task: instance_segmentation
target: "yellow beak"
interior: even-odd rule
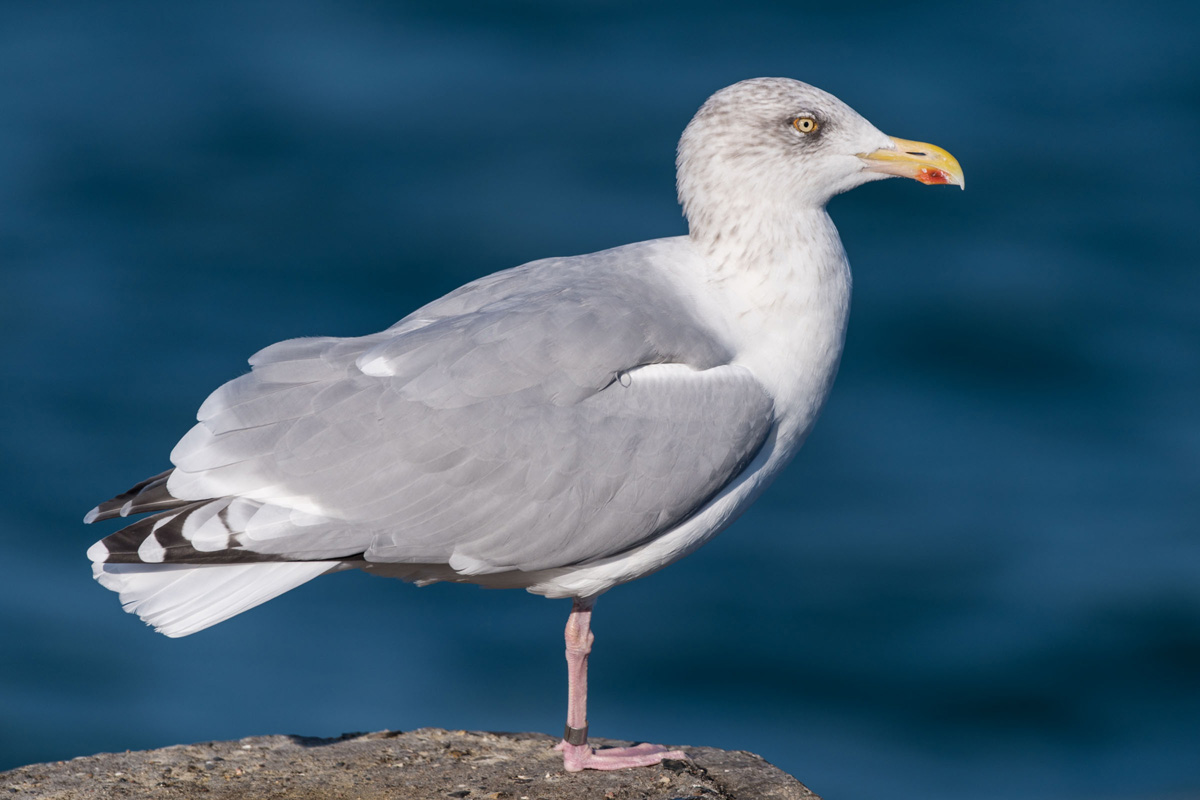
[[[894,148],[882,148],[873,152],[857,155],[863,161],[866,170],[889,175],[912,178],[926,184],[950,184],[965,188],[965,181],[962,169],[957,160],[944,149],[931,144],[890,137]]]

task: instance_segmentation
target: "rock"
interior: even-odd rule
[[[553,738],[539,734],[513,734],[422,729],[406,733],[390,732],[345,735],[330,739],[277,735],[76,758],[68,761],[31,765],[0,773],[0,799],[108,800],[118,798],[192,798],[273,800],[443,800],[450,798],[480,800],[820,800],[804,785],[758,756],[745,752],[699,747],[686,749],[692,761],[670,761],[661,766],[610,772],[565,773]],[[601,746],[625,743],[595,740]]]

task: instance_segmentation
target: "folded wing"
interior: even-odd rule
[[[383,333],[354,339],[302,339],[279,343],[254,356],[252,371],[218,389],[200,409],[199,422],[172,451],[174,469],[97,508],[94,518],[158,511],[93,547],[93,559],[101,562],[219,564],[260,561],[346,560],[447,565],[462,576],[567,566],[618,554],[670,529],[697,511],[751,461],[774,424],[772,400],[749,371],[731,363],[715,335],[690,321],[685,303],[649,278],[638,280],[606,271],[602,253],[586,264],[540,262],[487,278],[430,305]]]

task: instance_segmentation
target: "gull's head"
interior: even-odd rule
[[[781,78],[762,78],[743,81],[718,91],[705,102],[685,129],[679,144],[677,160],[679,198],[693,230],[739,224],[738,218],[748,214],[777,218],[800,210],[821,208],[834,196],[867,182],[893,176],[909,177],[930,184],[964,185],[962,170],[951,155],[937,146],[889,137],[836,97],[802,82]]]

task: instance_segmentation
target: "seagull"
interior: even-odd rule
[[[251,356],[252,370],[215,389],[169,457],[174,466],[91,510],[84,522],[147,514],[88,549],[96,581],[119,594],[122,607],[169,637],[189,636],[324,574],[353,568],[417,583],[455,581],[573,600],[565,635],[568,680],[567,722],[560,748],[565,771],[646,766],[687,755],[655,744],[596,749],[588,744],[586,685],[593,605],[601,593],[677,562],[725,529],[756,499],[800,449],[828,395],[843,350],[852,278],[840,237],[824,207],[833,196],[868,182],[898,175],[929,184],[965,185],[959,162],[938,146],[887,136],[834,96],[797,80],[759,77],[713,93],[685,128],[677,149],[677,188],[689,233],[578,256],[542,259],[480,278],[420,308],[382,332],[356,338],[291,338]]]

